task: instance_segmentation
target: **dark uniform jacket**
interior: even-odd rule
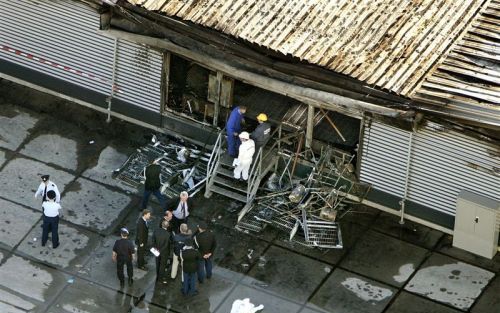
[[[171,239],[170,238],[170,233],[166,230],[162,228],[158,228],[160,229],[156,229],[153,235],[152,244],[153,247],[160,251],[160,256],[168,256],[170,252]]]
[[[261,147],[265,145],[269,139],[271,135],[271,127],[269,123],[264,122],[260,124],[259,124],[256,129],[252,132],[250,137],[254,140],[256,148],[257,147]]]
[[[185,241],[192,236],[185,234],[175,234],[174,237],[173,241],[174,243],[174,252],[178,257],[180,252],[180,251],[184,246]]]
[[[145,175],[146,179],[145,184],[145,189],[151,191],[157,190],[161,187],[160,176],[161,169],[160,165],[156,164],[152,164],[146,167]]]
[[[197,272],[198,264],[198,263],[201,259],[200,254],[194,247],[189,246],[185,246],[180,252],[180,257],[182,261],[182,268],[184,272],[189,273],[193,273]]]
[[[114,245],[113,250],[117,255],[117,260],[132,260],[132,256],[135,252],[135,248],[133,244],[130,240],[122,238],[122,239],[117,240]]]
[[[215,236],[212,231],[204,231],[202,232],[198,232],[194,237],[195,246],[198,250],[203,258],[205,254],[209,253],[213,254],[215,250],[216,246],[216,243]]]
[[[147,224],[142,217],[140,217],[137,223],[137,231],[135,243],[139,246],[141,244],[147,245],[148,235],[148,226]]]

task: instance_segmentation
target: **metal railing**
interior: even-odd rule
[[[215,173],[219,164],[222,148],[225,141],[224,139],[225,128],[220,131],[220,132],[214,145],[212,153],[207,164],[207,169],[206,184],[207,188],[206,192],[209,192],[208,187],[212,185],[213,184],[213,180],[216,176]]]

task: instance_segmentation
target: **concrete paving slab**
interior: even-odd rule
[[[461,311],[450,308],[443,305],[414,295],[406,292],[401,292],[386,312],[387,313],[457,313],[461,312]]]
[[[309,308],[316,310],[338,313],[373,313],[382,312],[396,292],[396,289],[384,284],[370,280],[341,269],[335,269],[335,270],[313,297],[308,305]]]
[[[473,303],[490,280],[493,278],[494,274],[490,272],[480,268],[458,261],[446,256],[438,254],[433,254],[422,266],[407,285],[405,289],[411,292],[423,295],[429,298],[440,302],[449,304],[462,310],[467,310]]]
[[[464,250],[452,246],[453,236],[447,235],[442,238],[437,247],[436,250],[441,253],[466,262],[489,270],[498,273],[500,272],[500,253],[497,253],[492,259],[488,259],[474,254]]]
[[[264,290],[295,301],[305,303],[320,283],[328,274],[332,270],[331,266],[280,248],[272,245],[266,252],[263,257],[242,280],[242,283]]]
[[[1,244],[5,245],[11,248],[17,245],[41,218],[41,214],[6,200],[0,199],[0,224]]]
[[[61,170],[57,170],[43,163],[23,158],[16,158],[7,163],[7,164],[0,173],[0,197],[28,206],[41,211],[41,198],[34,199],[34,195],[41,181],[40,176],[44,174],[49,174],[53,182],[57,185],[60,192],[63,193],[67,185],[74,179],[73,175]],[[61,205],[65,205],[64,196],[61,200]]]
[[[212,228],[216,236],[217,244],[216,252],[214,254],[214,264],[220,267],[230,270],[231,272],[242,273],[248,272],[251,266],[259,261],[259,258],[269,244],[266,242],[257,238],[252,237],[238,231],[218,225],[213,225]],[[238,277],[233,276],[234,278],[239,279]],[[250,259],[248,256],[250,253]]]
[[[82,266],[89,258],[93,250],[98,244],[100,237],[93,233],[75,227],[68,224],[63,221],[59,223],[59,232],[58,230],[60,245],[57,249],[53,249],[51,239],[52,234],[49,234],[49,239],[45,247],[42,247],[41,242],[42,228],[38,227],[43,223],[40,221],[32,230],[16,250],[21,252],[45,263],[69,270],[79,270]]]
[[[500,312],[500,276],[497,276],[490,284],[480,297],[476,304],[473,307],[471,311],[473,313],[495,313]]]
[[[3,165],[6,160],[6,155],[4,151],[0,150],[0,168]]]
[[[119,290],[119,283],[116,271],[116,264],[111,260],[112,250],[114,243],[119,237],[112,236],[106,238],[100,245],[87,263],[78,271],[78,275],[87,280],[105,286],[114,290]],[[134,261],[134,283],[132,287],[126,286],[124,292],[130,295],[137,297],[145,293],[144,292],[154,281],[156,273],[153,265],[151,261],[149,265],[149,271],[138,270]]]
[[[198,284],[197,287],[199,294],[195,296],[187,298],[181,295],[181,284],[180,280],[174,282],[170,282],[166,285],[158,283],[151,287],[146,294],[145,301],[162,308],[164,313],[165,309],[177,312],[190,312],[197,313],[214,312],[215,310],[230,292],[236,283],[222,277],[215,273],[210,280],[206,280],[204,284]]]
[[[216,313],[226,313],[230,312],[233,302],[238,299],[242,299],[249,298],[251,302],[256,306],[263,304],[265,308],[261,312],[284,313],[291,313],[300,312],[301,306],[293,302],[283,299],[253,288],[242,285],[238,285],[231,293],[227,298],[217,310]]]
[[[118,180],[112,177],[113,171],[121,167],[121,166],[127,159],[129,157],[125,154],[120,152],[111,146],[107,146],[106,148],[101,151],[97,164],[93,167],[86,170],[82,175],[83,176],[90,179],[95,180],[108,185],[117,187],[126,191],[133,192],[137,192],[136,188],[133,188],[122,183]]]
[[[428,250],[416,246],[373,231],[369,231],[361,238],[353,249],[340,264],[341,267],[376,279],[395,286],[402,286],[419,265],[428,253]]]
[[[0,312],[4,313],[5,312],[22,312],[29,311],[35,308],[36,304],[25,299],[12,293],[7,291],[0,288]]]
[[[397,238],[423,247],[429,249],[431,249],[435,247],[437,243],[444,234],[441,232],[408,220],[402,225],[399,223],[400,219],[398,216],[388,213],[382,212],[373,224],[373,229]]]
[[[299,312],[302,313],[323,313],[327,311],[320,311],[314,310],[310,308],[306,307],[305,307]]]
[[[27,143],[20,152],[22,154],[50,164],[54,164],[69,170],[77,170],[77,160],[78,154],[76,141],[64,137],[56,134],[44,134],[38,136]]]
[[[74,283],[69,285],[61,294],[52,306],[53,307],[61,307],[64,311],[74,313],[107,313],[112,312],[117,313],[124,312],[129,312],[133,301],[131,297],[122,292],[106,288],[84,280],[75,279]]]
[[[29,130],[34,127],[38,119],[32,115],[21,111],[17,109],[10,110],[8,116],[4,110],[2,110],[2,116],[0,116],[0,147],[6,148],[13,151],[17,150],[21,143],[26,139],[29,134]]]
[[[0,285],[7,291],[12,291],[38,301],[49,303],[65,285],[67,276],[61,272],[44,266],[14,255],[9,258],[5,263],[0,266]]]
[[[344,255],[366,231],[366,227],[361,225],[349,222],[340,223],[343,240],[343,249],[320,249],[307,247],[289,240],[289,233],[281,232],[273,243],[276,245],[290,249],[313,258],[333,265],[338,263],[338,262]]]
[[[75,224],[82,225],[101,232],[109,231],[112,226],[116,224],[122,212],[126,213],[126,209],[131,201],[131,197],[119,192],[113,191],[102,185],[83,178],[78,178],[65,195],[64,200],[64,206],[65,214],[64,219],[70,221]]]

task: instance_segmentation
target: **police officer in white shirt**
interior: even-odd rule
[[[56,184],[49,180],[50,176],[48,175],[42,175],[41,177],[42,181],[39,186],[38,189],[35,194],[35,198],[39,197],[37,196],[42,196],[42,203],[46,201],[47,199],[47,192],[53,190],[55,193],[55,202],[58,203],[60,202],[60,193]]]
[[[42,204],[43,214],[43,225],[42,242],[42,246],[45,246],[48,239],[48,233],[52,231],[52,244],[54,249],[58,247],[59,245],[58,226],[61,207],[60,204],[55,202],[56,194],[54,190],[49,190],[46,194],[47,200]]]

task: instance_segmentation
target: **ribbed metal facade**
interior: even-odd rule
[[[85,4],[73,1],[38,1],[0,0],[0,58],[44,73],[100,93],[109,94],[111,90],[114,40],[96,34],[100,24],[99,14]]]
[[[162,65],[162,54],[146,46],[123,40],[119,40],[117,48],[117,60],[115,82],[115,90],[114,97],[136,105],[156,112],[160,112],[160,105]]]
[[[461,190],[466,190],[495,199],[500,200],[500,154],[499,147],[485,143],[454,131],[446,130],[434,124],[429,124],[414,134],[409,150],[410,141],[408,132],[376,122],[365,128],[360,175],[362,182],[371,183],[375,189],[380,190],[401,198],[404,196],[407,158],[410,151],[410,161],[408,175],[408,182],[407,199],[419,204],[446,214],[454,215],[457,196]]]
[[[23,66],[90,90],[122,100],[136,106],[160,113],[160,94],[162,63],[162,54],[145,46],[122,40],[118,41],[115,49],[115,40],[98,34],[100,26],[100,16],[96,10],[80,2],[71,0],[59,1],[39,0],[41,1],[0,0],[0,59]]]

